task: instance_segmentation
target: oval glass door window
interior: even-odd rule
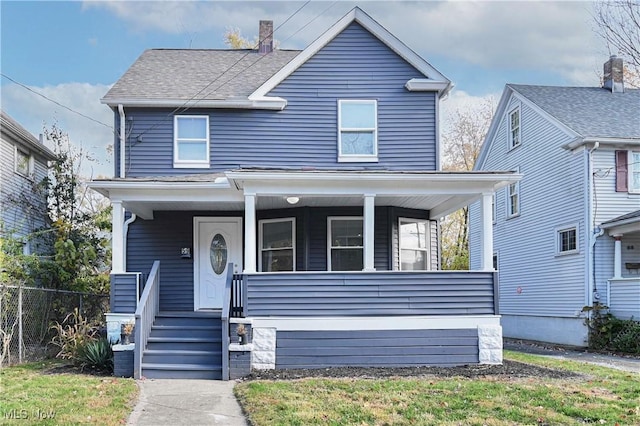
[[[221,234],[216,234],[213,238],[211,243],[210,250],[210,260],[213,270],[217,275],[221,275],[224,271],[226,267],[228,254],[227,245],[226,241]]]

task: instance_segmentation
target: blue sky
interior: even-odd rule
[[[592,31],[591,2],[408,2],[403,1],[349,2],[243,2],[164,2],[146,1],[38,2],[1,0],[0,4],[1,24],[1,69],[4,74],[36,91],[108,125],[113,124],[112,112],[98,101],[145,49],[161,47],[182,48],[224,48],[223,35],[227,28],[235,27],[251,39],[257,33],[258,19],[273,19],[276,28],[301,7],[300,11],[275,33],[283,48],[303,48],[353,7],[358,5],[455,83],[456,88],[443,106],[445,114],[458,108],[472,108],[488,96],[497,99],[506,83],[561,85],[597,85],[602,66],[609,54],[604,44]],[[72,113],[37,96],[3,77],[0,89],[2,108],[35,135],[54,122],[68,132],[74,143],[93,153],[100,161],[84,168],[83,174],[111,176],[113,165],[105,149],[114,139],[108,128]]]

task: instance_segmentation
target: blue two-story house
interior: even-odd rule
[[[303,51],[273,50],[271,22],[262,20],[258,50],[156,49],[145,51],[102,100],[113,109],[119,135],[116,141],[116,178],[94,181],[91,186],[113,202],[112,314],[136,317],[135,376],[228,378],[248,369],[343,366],[442,365],[502,362],[501,329],[496,310],[497,284],[492,262],[491,200],[494,191],[520,179],[514,172],[441,173],[439,163],[439,104],[453,86],[450,81],[363,11],[355,7]],[[439,271],[438,219],[478,199],[484,207],[483,260],[480,271]],[[236,326],[243,323],[250,332],[250,344],[237,345]]]

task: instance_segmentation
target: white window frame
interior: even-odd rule
[[[338,162],[378,162],[378,121],[377,100],[373,99],[340,99],[338,102],[338,136]],[[375,127],[371,128],[342,128],[342,104],[374,104]],[[342,132],[344,131],[366,131],[373,132],[374,153],[372,155],[360,154],[342,154]]]
[[[635,187],[632,185],[634,181],[633,178],[634,173],[636,174],[640,174],[640,151],[629,150],[628,153],[627,167],[628,183],[627,187],[629,193],[640,193],[640,187]],[[638,155],[639,159],[638,161],[634,161],[634,155]]]
[[[402,267],[402,249],[403,251],[402,240],[401,225],[404,223],[422,223],[426,224],[426,242],[427,246],[423,249],[409,248],[406,249],[409,250],[422,251],[426,253],[427,265],[426,271],[431,270],[431,259],[430,246],[431,242],[430,227],[430,221],[425,219],[417,219],[413,218],[399,217],[398,220],[398,240],[399,260],[399,264],[398,266],[399,270],[403,270]]]
[[[21,149],[15,145],[14,156],[14,172],[19,175],[29,179],[33,178],[35,170],[35,164],[34,157],[29,151]],[[18,156],[20,152],[28,158],[28,169],[26,174],[19,170],[18,165]]]
[[[506,196],[506,211],[507,219],[516,217],[520,216],[521,212],[521,196],[520,181],[507,185],[505,192]],[[517,197],[517,211],[515,212],[512,211],[512,206],[511,201],[512,193],[511,191],[512,187],[516,189],[514,193]],[[514,169],[515,173],[519,173],[519,169]]]
[[[554,229],[555,241],[555,246],[556,256],[561,256],[573,254],[576,254],[580,252],[579,235],[579,223],[575,223],[569,225],[557,227]],[[565,232],[570,231],[575,229],[575,249],[571,250],[562,251],[562,233]]]
[[[174,115],[174,145],[173,168],[210,168],[210,138],[209,115]],[[191,118],[204,119],[206,128],[206,159],[200,160],[182,160],[178,158],[178,147],[179,143],[178,136],[178,118]],[[194,141],[202,142],[204,139],[181,139],[181,141]]]
[[[296,221],[295,217],[286,217],[288,218],[264,219],[258,221],[259,243],[258,268],[260,272],[264,272],[262,265],[262,256],[263,252],[268,251],[288,250],[292,250],[293,256],[293,271],[277,271],[277,273],[281,273],[292,272],[296,271]],[[263,249],[263,225],[266,223],[277,223],[279,222],[291,222],[292,226],[292,247],[272,249]]]
[[[337,220],[345,220],[360,221],[362,224],[362,229],[363,235],[364,233],[364,216],[328,216],[327,219],[327,271],[332,271],[331,258],[331,253],[334,248],[332,245],[331,231],[332,229],[332,221]],[[363,264],[364,262],[364,235],[363,236],[363,246],[334,247],[338,250],[343,249],[361,249],[363,253]],[[344,270],[339,272],[345,272]]]
[[[507,125],[508,129],[508,136],[509,150],[514,149],[521,145],[522,141],[522,131],[521,133],[522,125],[522,118],[521,109],[519,105],[509,111],[508,116],[508,121]],[[518,119],[518,124],[517,129],[512,128],[512,116],[517,113]],[[514,143],[513,133],[516,130],[517,132],[517,143]]]

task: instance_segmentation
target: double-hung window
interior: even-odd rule
[[[556,249],[557,254],[568,254],[575,253],[579,252],[578,247],[578,226],[573,224],[572,226],[557,228],[556,231],[557,244]]]
[[[520,113],[520,108],[518,107],[509,113],[509,149],[513,149],[521,144],[521,136]]]
[[[640,151],[629,151],[629,158],[628,162],[629,166],[628,168],[629,172],[629,192],[640,192]]]
[[[34,170],[34,162],[32,156],[26,152],[16,147],[15,154],[15,172],[25,177],[32,177]]]
[[[506,200],[507,210],[507,217],[514,217],[520,215],[520,182],[510,183],[506,192],[507,196]]]
[[[363,268],[363,221],[362,217],[328,217],[328,271],[361,271]]]
[[[377,100],[338,100],[338,161],[343,162],[365,162],[369,161],[373,162],[377,161],[378,154],[377,139]]]
[[[209,117],[206,115],[178,115],[174,117],[174,168],[209,168],[209,146],[210,142],[209,131]]]
[[[283,219],[277,219],[261,220],[259,224],[259,244],[260,250],[259,267],[262,272],[270,272],[295,271],[295,218],[285,218]]]
[[[428,222],[423,220],[400,218],[399,223],[400,269],[409,271],[422,270],[428,270],[429,266],[429,254],[428,249],[429,237]]]

